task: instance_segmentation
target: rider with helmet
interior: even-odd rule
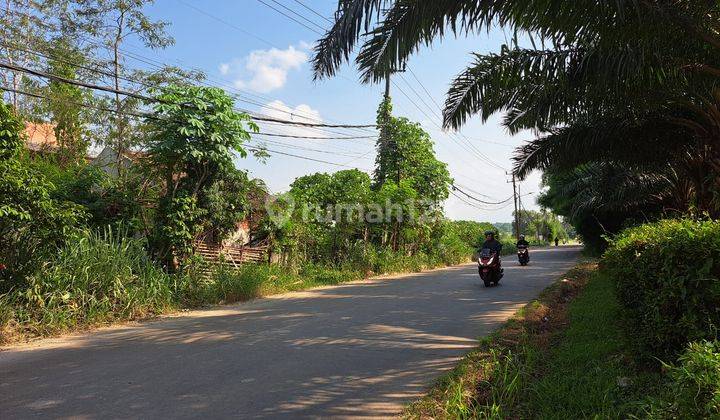
[[[521,246],[527,247],[529,246],[529,242],[525,239],[525,235],[523,234],[521,234],[518,241],[517,240],[516,247],[520,248]]]
[[[501,257],[502,245],[495,237],[495,232],[491,230],[485,231],[485,241],[483,244],[481,249],[488,249],[496,254],[497,261],[500,268],[499,272],[500,277],[503,277],[504,270],[501,266]]]
[[[499,257],[502,249],[502,244],[495,239],[495,232],[491,230],[485,231],[485,241],[482,246],[482,249],[489,249],[494,252],[496,252]]]

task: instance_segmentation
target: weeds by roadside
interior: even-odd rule
[[[409,256],[385,251],[376,255],[362,266],[347,264],[338,267],[307,263],[293,270],[279,265],[257,264],[246,264],[236,269],[215,269],[209,276],[192,268],[176,274],[167,274],[148,257],[144,239],[135,239],[108,231],[100,234],[87,231],[79,234],[62,249],[53,261],[28,279],[26,284],[0,296],[0,344],[9,343],[29,338],[57,335],[65,332],[82,330],[117,322],[142,319],[184,308],[194,308],[215,304],[231,303],[269,295],[358,280],[377,274],[420,271],[461,262],[457,254]]]
[[[623,341],[612,283],[595,272],[596,264],[583,263],[567,273],[563,278],[544,291],[538,299],[525,306],[500,330],[481,341],[477,349],[466,356],[457,367],[436,383],[425,397],[409,406],[403,415],[408,418],[577,418],[595,415],[611,418],[626,416],[637,410],[637,401],[659,381],[655,374],[636,372],[623,354],[628,344]]]

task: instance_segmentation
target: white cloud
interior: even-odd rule
[[[225,76],[232,76],[234,86],[243,89],[247,88],[263,94],[280,88],[286,84],[289,71],[299,69],[308,59],[307,49],[309,45],[301,42],[298,48],[292,45],[284,50],[273,48],[266,50],[254,50],[247,56],[241,59],[235,59],[227,63],[220,64],[219,69],[220,73]]]
[[[277,119],[313,123],[315,124],[324,122],[319,111],[306,104],[301,104],[295,107],[288,106],[283,102],[279,100],[275,100],[263,106],[259,111],[260,114]],[[268,123],[259,122],[261,128],[261,132],[265,132],[289,135],[317,137],[326,137],[328,134],[316,128],[291,125],[268,124]],[[279,139],[267,138],[277,140]]]

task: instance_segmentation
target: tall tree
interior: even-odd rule
[[[238,193],[232,189],[247,178],[237,172],[233,160],[236,153],[243,157],[248,154],[242,145],[250,138],[249,131],[258,132],[258,127],[247,114],[235,112],[233,99],[220,89],[214,88],[170,85],[159,89],[155,111],[155,117],[147,122],[149,168],[158,172],[165,182],[164,195],[159,206],[156,238],[159,257],[171,265],[174,258],[187,256],[192,248],[192,241],[208,227],[217,228],[219,226],[207,226],[207,221],[220,220],[225,227],[231,224],[219,213],[205,218],[208,209],[221,209],[233,213],[232,206],[218,206],[211,202],[213,197],[222,200],[224,194]],[[221,190],[226,186],[230,190]]]
[[[314,64],[316,78],[333,76],[356,47],[360,46],[356,61],[366,82],[381,82],[387,73],[405,66],[409,57],[425,45],[450,34],[461,37],[500,24],[522,35],[492,54],[474,54],[472,62],[451,84],[444,111],[445,125],[456,129],[476,114],[484,120],[499,112],[506,113],[504,123],[511,132],[532,128],[540,137],[517,151],[515,172],[523,176],[536,169],[580,176],[638,186],[651,179],[647,160],[673,179],[674,197],[686,199],[678,208],[695,208],[720,218],[720,137],[718,112],[720,93],[716,88],[720,71],[720,3],[714,0],[604,1],[527,0],[485,1],[470,0],[426,2],[396,0],[339,0],[335,24],[317,44]],[[593,201],[579,194],[572,199],[603,204],[609,196],[601,188],[593,188]],[[651,189],[638,196],[648,200],[633,205],[655,210],[658,201]],[[572,176],[561,176],[558,181],[574,183]],[[526,47],[517,40],[531,38]]]
[[[46,89],[43,89],[47,98],[47,107],[50,118],[54,125],[54,129],[60,152],[61,158],[65,161],[78,161],[84,159],[87,153],[89,143],[85,132],[88,114],[84,105],[91,96],[90,92],[83,88],[55,80],[51,80]],[[67,36],[53,39],[54,49],[48,63],[48,72],[69,79],[76,79],[78,75],[78,68],[84,64],[85,56],[76,46],[72,45]]]
[[[3,0],[0,7],[0,60],[12,65],[26,67],[39,63],[42,59],[31,51],[36,46],[43,43],[56,29],[57,19],[46,19],[46,11],[56,4],[54,0],[48,2],[32,0]],[[32,108],[36,105],[37,100],[30,97],[25,97],[16,91],[21,90],[29,90],[33,87],[31,78],[21,72],[7,69],[0,69],[0,79],[3,85],[14,91],[3,92],[3,96],[8,98],[13,108],[27,114],[32,112]]]
[[[122,48],[127,39],[138,39],[147,47],[153,49],[166,47],[174,43],[173,38],[167,35],[166,30],[169,23],[164,21],[154,21],[144,14],[144,8],[155,0],[78,0],[77,15],[84,20],[84,30],[94,36],[100,38],[110,53],[110,72],[113,86],[117,91],[126,87],[122,80],[138,80],[142,86],[147,73],[136,71],[128,75]],[[140,105],[136,99],[125,97],[116,92],[113,101],[116,114],[114,126],[110,132],[110,143],[116,148],[118,169],[120,172],[123,167],[121,163],[127,150],[133,145],[133,127],[127,113],[134,111]]]

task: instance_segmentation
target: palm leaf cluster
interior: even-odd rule
[[[553,175],[552,195],[563,193],[575,203],[564,207],[569,216],[590,211],[621,219],[643,212],[694,209],[720,216],[720,124],[720,2],[713,0],[598,0],[578,1],[556,0],[340,0],[335,24],[316,45],[314,64],[316,78],[331,77],[357,48],[356,62],[364,82],[376,82],[403,66],[420,48],[448,36],[466,36],[499,25],[514,31],[514,39],[495,53],[472,55],[469,65],[452,82],[445,102],[444,125],[455,130],[476,114],[484,120],[497,113],[504,113],[504,124],[512,133],[531,128],[538,137],[515,151],[515,171],[521,178],[537,168]],[[574,194],[573,185],[586,185],[582,194]]]

